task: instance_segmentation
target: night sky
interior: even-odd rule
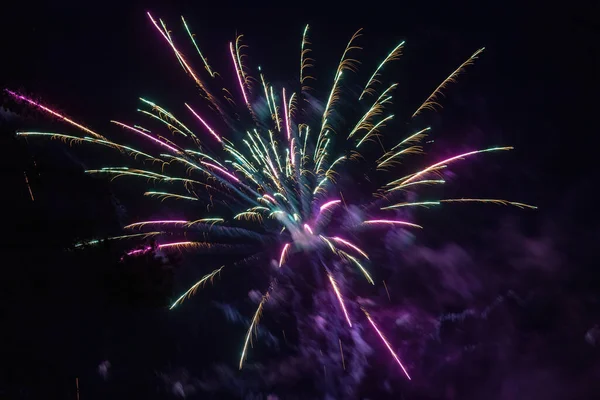
[[[434,157],[495,145],[513,145],[516,151],[456,165],[445,197],[500,197],[537,205],[537,211],[481,205],[461,205],[446,211],[418,210],[413,217],[427,228],[408,241],[391,231],[366,241],[377,255],[392,299],[380,290],[370,290],[378,305],[378,314],[414,376],[409,383],[371,332],[364,336],[374,351],[351,399],[592,399],[600,397],[600,275],[596,268],[600,227],[597,212],[598,86],[599,80],[600,7],[592,2],[567,2],[559,6],[525,5],[520,2],[465,3],[425,2],[385,6],[366,1],[353,7],[303,3],[186,4],[107,1],[88,6],[85,2],[54,2],[50,5],[12,4],[1,13],[0,85],[36,98],[116,139],[124,133],[108,122],[112,119],[133,121],[140,96],[156,100],[182,115],[183,101],[201,102],[196,89],[152,28],[144,12],[163,18],[182,43],[186,40],[178,18],[184,14],[213,65],[228,69],[227,43],[243,32],[251,65],[261,65],[275,84],[297,79],[301,32],[309,22],[316,66],[316,96],[326,93],[343,47],[356,29],[364,27],[363,76],[402,38],[408,41],[403,57],[391,68],[402,89],[394,107],[405,118],[453,69],[483,45],[486,52],[445,93],[442,110],[423,119],[436,130]],[[82,170],[115,164],[109,150],[71,147],[57,141],[16,139],[16,129],[76,132],[1,93],[0,132],[3,216],[0,341],[0,399],[76,399],[75,380],[79,379],[81,399],[162,399],[186,396],[199,399],[268,399],[323,398],[328,389],[314,382],[322,367],[293,364],[303,379],[280,377],[271,361],[295,354],[289,345],[258,344],[248,361],[264,368],[238,373],[239,347],[248,325],[236,320],[238,310],[246,318],[254,311],[247,294],[260,279],[248,271],[222,279],[179,310],[169,312],[166,306],[196,278],[222,264],[223,259],[182,254],[160,261],[145,259],[124,265],[118,261],[126,246],[110,244],[77,252],[72,245],[83,239],[117,235],[124,224],[156,215],[156,202],[141,196],[145,185],[128,181],[110,183],[84,174]],[[295,325],[276,309],[264,319],[266,339],[288,328],[291,342]],[[179,210],[169,203],[161,215],[176,216]],[[35,201],[30,198],[24,175],[30,182]]]

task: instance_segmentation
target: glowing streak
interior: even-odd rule
[[[495,147],[486,149],[473,151],[461,154],[444,160],[434,164],[416,173],[407,179],[401,183],[407,183],[424,174],[440,166],[463,158],[469,156],[481,153],[496,151],[505,151],[512,150],[514,147]],[[397,181],[392,182],[396,183]]]
[[[117,121],[111,121],[111,122],[130,130],[140,134],[146,137],[164,147],[176,153],[180,153],[180,151],[174,147],[140,130]]]
[[[76,127],[88,133],[97,138],[105,140],[107,139],[105,137],[82,125],[76,122],[41,104],[33,100],[7,89],[5,89],[7,93],[16,98],[23,100],[36,107]]]
[[[338,250],[338,254],[339,253],[350,260],[351,261],[359,268],[367,280],[373,285],[375,284],[372,278],[368,272],[362,265],[359,261],[359,260],[347,253],[341,250]]]
[[[127,229],[131,229],[136,227],[140,228],[146,225],[158,225],[179,224],[185,224],[189,222],[185,220],[154,220],[152,221],[147,221],[137,222],[127,225],[122,228]]]
[[[270,102],[268,90],[262,73],[260,73],[260,76],[263,87],[265,94],[265,98],[267,102],[271,116],[273,114],[273,110]]]
[[[320,206],[320,212],[322,212],[327,209],[334,205],[338,204],[342,201],[340,200],[333,200],[329,201]]]
[[[222,140],[218,134],[198,115],[186,102],[185,104],[186,106],[194,115],[216,139],[220,142],[222,142]]]
[[[243,83],[241,74],[237,64],[236,57],[234,51],[233,43],[231,41],[230,43],[230,51],[232,59],[238,80],[241,92],[242,92],[244,99],[245,103],[249,106],[249,104],[246,93],[245,92],[244,85]]]
[[[264,304],[268,301],[269,297],[268,291],[263,297],[255,313],[247,332],[239,364],[239,369],[241,370],[243,366],[243,362],[244,362],[247,355],[247,349],[248,345],[251,341],[252,332],[256,327],[260,318]]]
[[[278,131],[281,131],[280,122],[277,111],[277,106],[275,100],[273,89],[273,86],[270,86],[270,88],[271,100],[273,105],[274,117]]]
[[[353,249],[359,253],[364,257],[367,259],[369,259],[368,255],[362,250],[350,242],[346,240],[336,236],[331,238],[337,242],[341,243]]]
[[[503,205],[512,205],[520,208],[524,208],[537,209],[537,207],[532,205],[527,204],[518,202],[514,202],[500,199],[486,199],[464,198],[458,199],[445,199],[438,201],[442,203],[461,202],[459,203],[466,202],[470,202],[489,203]]]
[[[236,177],[221,167],[218,166],[204,161],[201,161],[201,165],[202,164],[210,168],[216,169],[217,170],[229,177],[236,182],[240,182],[240,180]]]
[[[356,146],[357,148],[375,132],[376,132],[378,128],[382,126],[383,124],[389,120],[394,118],[394,115],[389,115],[389,116],[380,121],[370,129],[364,137],[358,142]]]
[[[181,122],[171,113],[165,109],[146,99],[140,97],[139,99],[143,102],[149,105],[154,109],[158,111],[159,114],[163,114],[168,118],[174,122],[189,133],[190,134],[195,137],[194,133],[185,125]]]
[[[431,130],[431,128],[427,127],[411,135],[396,145],[391,149],[392,151],[399,147],[403,145],[411,142],[420,140],[423,136],[425,136],[424,132]]]
[[[481,48],[475,52],[472,56],[463,63],[446,78],[432,93],[424,102],[415,112],[412,116],[412,119],[419,114],[422,110],[426,109],[435,110],[436,106],[441,107],[437,100],[442,91],[449,83],[453,83],[456,81],[456,77],[463,71],[465,67],[472,64],[477,57],[485,48]]]
[[[213,104],[218,108],[216,104],[212,95],[208,91],[202,82],[197,76],[193,69],[189,66],[182,54],[174,45],[169,39],[158,25],[149,12],[146,12],[149,18],[155,27],[167,42],[170,46],[176,55],[179,60],[184,66],[187,71],[192,77],[196,83],[205,94],[209,101]]]
[[[444,184],[446,180],[433,180],[429,179],[431,180],[423,180],[410,182],[406,184],[402,184],[391,189],[388,189],[387,192],[389,192],[403,189],[404,188],[410,186],[424,184]]]
[[[311,228],[308,224],[304,224],[304,226],[303,226],[305,230],[311,234],[313,234],[313,232]]]
[[[290,243],[286,243],[282,249],[279,262],[279,267],[280,269],[283,263],[284,263],[287,252],[291,244]]]
[[[196,293],[198,287],[205,284],[209,279],[212,283],[213,278],[225,267],[221,265],[221,267],[204,276],[184,293],[171,305],[169,309],[172,309],[183,302],[187,298]]]
[[[388,297],[388,298],[391,303],[391,298],[386,284],[384,280],[382,281]]]
[[[290,131],[290,126],[288,116],[288,108],[287,104],[285,88],[283,88],[283,95],[282,93],[283,98],[284,112],[284,116],[285,120],[284,121],[286,129],[288,142],[290,139],[291,134]]]
[[[365,86],[364,90],[359,97],[359,100],[361,100],[365,93],[370,93],[371,91],[370,86],[376,82],[376,78],[379,72],[387,62],[395,60],[401,55],[401,50],[406,41],[402,41],[400,44],[395,47],[377,68]]]
[[[411,380],[411,378],[407,371],[387,340],[378,328],[367,311],[363,309],[363,311],[371,324],[392,355],[396,361],[400,366],[402,370],[409,380]]]
[[[341,358],[344,371],[345,369],[345,365],[343,351],[341,340],[342,339],[338,339],[339,341],[340,350]]]
[[[198,247],[202,246],[206,247],[210,247],[212,245],[209,243],[200,242],[186,241],[183,241],[179,242],[175,242],[171,243],[161,244],[157,247],[160,249],[164,248],[179,247]]]
[[[216,73],[211,70],[209,65],[208,65],[207,61],[201,52],[194,38],[194,36],[189,29],[187,24],[183,16],[181,16],[182,21],[187,32],[191,40],[202,60],[204,64],[206,69],[213,78],[215,77]]]
[[[422,202],[411,202],[399,203],[394,205],[381,208],[381,210],[392,209],[403,207],[420,206],[426,207],[436,205],[440,205],[440,201],[424,201]]]
[[[35,201],[32,191],[26,172],[24,171],[25,182],[26,184],[27,185],[31,200],[34,201]]]
[[[295,151],[294,144],[295,138],[292,138],[291,142],[290,143],[290,155],[291,165],[294,166],[295,166]]]
[[[169,198],[175,198],[189,200],[196,201],[199,199],[192,197],[175,194],[164,192],[150,191],[148,191],[143,194],[146,196],[152,196],[163,197],[163,200]]]
[[[337,297],[346,319],[349,326],[350,327],[352,327],[352,324],[345,306],[343,299],[335,281],[332,275],[328,274],[331,283],[335,293]]]
[[[402,225],[409,226],[422,229],[422,226],[415,224],[403,221],[391,220],[379,219],[381,220],[367,220],[363,222],[366,224],[383,224]]]

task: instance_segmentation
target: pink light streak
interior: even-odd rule
[[[133,131],[142,135],[148,138],[162,146],[167,148],[172,151],[176,153],[181,153],[179,150],[172,146],[140,130],[120,122],[116,121],[110,121],[120,126]]]
[[[150,246],[146,246],[144,249],[140,249],[132,250],[126,253],[127,256],[130,256],[141,253],[144,253],[150,250],[151,250],[151,248]]]
[[[198,115],[186,102],[185,104],[186,106],[196,117],[212,135],[213,135],[221,144],[222,140],[218,134]]]
[[[27,102],[32,105],[72,125],[98,138],[103,140],[107,140],[105,137],[78,123],[39,103],[33,100],[9,90],[5,89],[7,93],[14,97]]]
[[[341,294],[333,277],[331,274],[328,274],[329,280],[330,278],[331,283],[339,302],[349,326],[352,327],[352,323],[351,322],[344,303]]]
[[[276,200],[271,196],[267,194],[264,194],[262,197],[266,199],[272,203],[276,203]]]
[[[279,267],[280,269],[283,263],[287,252],[291,244],[290,243],[286,243],[283,248],[280,256]]]
[[[292,138],[290,144],[290,158],[292,166],[295,166],[295,153],[294,142],[295,138]]]
[[[236,177],[223,168],[220,167],[211,163],[205,162],[206,161],[201,161],[201,165],[202,164],[210,168],[216,169],[217,170],[226,175],[236,182],[240,182],[240,180]]]
[[[328,202],[327,202],[320,207],[320,212],[322,212],[332,206],[341,202],[341,200],[332,200]]]
[[[244,87],[241,76],[236,60],[233,47],[233,43],[231,41],[230,43],[230,51],[232,58],[232,59],[240,87],[242,93],[246,104],[249,106],[249,103],[245,92]],[[242,67],[240,66],[239,66],[240,69]]]
[[[405,222],[407,221],[391,220],[381,219],[379,220],[368,220],[363,222],[366,224],[392,224],[409,226],[417,228],[422,228],[422,226],[413,223]]]
[[[382,340],[396,361],[400,366],[404,373],[407,377],[410,381],[412,379],[411,378],[400,360],[393,350],[391,346],[384,336],[380,331],[370,316],[367,312],[363,310],[364,311],[367,318]]]
[[[337,242],[342,243],[347,246],[350,247],[359,253],[364,257],[367,259],[369,259],[368,255],[363,251],[355,245],[348,241],[342,238],[336,236],[331,238]]]

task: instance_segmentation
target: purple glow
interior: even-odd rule
[[[218,134],[198,115],[186,102],[185,104],[186,106],[194,115],[215,138],[216,138],[221,144],[222,140]]]

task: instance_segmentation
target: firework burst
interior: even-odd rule
[[[164,51],[170,52],[198,88],[205,104],[185,103],[188,122],[149,100],[141,99],[141,113],[160,123],[156,130],[116,121],[110,121],[123,130],[122,135],[133,135],[148,143],[144,151],[114,141],[32,99],[9,90],[10,95],[80,130],[81,135],[52,132],[17,132],[22,138],[46,137],[73,143],[105,146],[134,159],[138,166],[103,167],[85,172],[115,178],[141,178],[154,186],[143,194],[161,201],[195,202],[202,214],[189,219],[131,221],[123,229],[130,232],[109,239],[137,239],[152,236],[156,241],[156,247],[165,251],[204,251],[241,246],[252,248],[252,254],[232,265],[225,265],[205,275],[172,303],[173,309],[219,274],[242,263],[272,260],[273,269],[267,279],[269,289],[264,293],[244,338],[239,363],[242,368],[265,305],[277,289],[278,274],[301,252],[322,276],[337,304],[341,321],[351,330],[360,321],[372,327],[408,379],[409,373],[373,317],[365,309],[363,315],[344,286],[344,274],[354,270],[375,286],[369,267],[369,255],[360,245],[360,231],[366,229],[422,229],[417,223],[398,218],[398,208],[439,206],[452,203],[478,202],[536,208],[527,204],[497,199],[460,198],[407,201],[405,193],[427,186],[444,184],[443,169],[458,161],[485,153],[507,151],[512,147],[493,147],[470,151],[439,161],[370,190],[376,199],[357,204],[363,209],[361,220],[349,225],[332,224],[334,217],[350,213],[342,192],[351,190],[337,183],[337,176],[350,174],[349,163],[364,163],[364,170],[383,175],[396,173],[400,159],[423,152],[423,141],[430,133],[430,127],[417,126],[403,138],[390,142],[385,150],[383,129],[395,116],[388,112],[398,83],[383,84],[387,66],[400,58],[405,48],[405,41],[395,45],[363,82],[358,93],[347,95],[346,84],[357,70],[361,30],[357,31],[341,51],[341,58],[321,108],[309,94],[315,60],[310,57],[309,26],[304,28],[301,40],[299,81],[283,85],[270,84],[263,68],[252,69],[247,62],[241,34],[228,44],[229,66],[218,73],[209,65],[199,42],[182,16],[182,34],[190,39],[205,71],[196,72],[187,56],[176,45],[162,20],[155,20],[149,12],[148,17]],[[445,87],[454,81],[481,53],[481,48],[451,73],[414,112],[413,117],[440,107],[438,101]],[[341,100],[364,105],[364,113],[343,114]],[[382,146],[379,156],[371,161],[360,153],[372,143]],[[134,257],[152,250],[147,246],[127,251],[128,256]],[[224,244],[218,240],[231,236],[242,244]],[[197,232],[210,239],[200,241],[188,240]],[[338,120],[353,121],[348,127]]]

